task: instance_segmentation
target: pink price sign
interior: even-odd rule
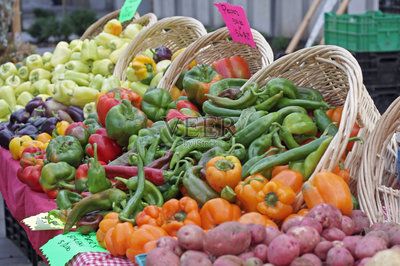
[[[231,5],[227,3],[219,3],[221,4],[213,3],[218,9],[222,16],[233,40],[233,41],[242,43],[247,44],[251,46],[256,49],[256,48],[250,27],[247,18],[246,14],[243,7],[239,6]]]

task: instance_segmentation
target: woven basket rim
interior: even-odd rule
[[[199,37],[206,34],[207,32],[204,26],[201,22],[196,19],[190,17],[180,16],[175,16],[171,17],[163,18],[149,27],[141,31],[129,44],[120,57],[115,67],[114,72],[114,76],[118,77],[121,81],[126,79],[125,73],[129,63],[137,54],[143,50],[142,43],[150,43],[145,40],[151,39],[158,38],[164,38],[158,33],[162,32],[166,34],[169,34],[164,30],[174,28],[182,28],[183,24],[185,26],[183,30],[190,31],[194,33]],[[147,47],[148,49],[153,47]],[[140,47],[142,50],[139,50]]]
[[[217,43],[229,39],[232,43],[231,37],[229,31],[227,27],[223,27],[207,34],[201,37],[197,40],[188,46],[183,52],[178,55],[172,63],[159,83],[159,87],[163,88],[170,91],[177,81],[180,75],[190,64],[198,55],[202,53],[202,50],[208,48]],[[251,29],[256,46],[258,50],[261,55],[261,68],[266,66],[272,62],[273,62],[273,52],[270,46],[266,40],[257,30]],[[244,46],[248,46],[250,45],[244,44],[240,44]],[[207,53],[205,56],[202,54],[203,57],[207,57]],[[234,55],[234,51],[232,51],[232,55]]]

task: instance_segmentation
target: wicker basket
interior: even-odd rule
[[[399,132],[400,120],[400,97],[398,97],[389,107],[376,124],[376,126],[367,139],[363,153],[361,167],[358,179],[358,192],[361,210],[367,214],[371,223],[389,221],[400,223],[400,209],[399,205],[400,191],[398,188],[399,181],[398,168],[398,144],[396,140],[396,133]]]
[[[202,23],[195,19],[188,17],[176,16],[162,19],[150,27],[142,31],[132,40],[119,59],[114,70],[114,75],[121,80],[125,80],[125,73],[129,63],[137,54],[151,48],[155,48],[159,46],[167,46],[171,51],[173,53],[188,46],[200,37],[206,34],[207,32]]]
[[[114,19],[118,19],[120,13],[120,9],[115,11],[114,11],[104,16],[98,20],[90,26],[87,29],[83,34],[80,39],[82,40],[87,39],[91,39],[96,36],[103,31],[104,26],[105,26],[108,21]],[[145,26],[153,24],[157,21],[157,17],[153,14],[150,13],[143,16],[144,19],[138,20],[140,17],[139,13],[136,12],[134,17],[130,20],[126,21],[122,23],[122,27],[124,28],[128,25],[132,23],[137,23],[141,24]]]
[[[298,86],[310,87],[319,90],[328,104],[335,107],[344,106],[342,119],[337,133],[321,159],[310,179],[313,179],[314,173],[324,170],[332,170],[337,164],[347,145],[350,134],[355,122],[360,126],[359,136],[365,138],[372,130],[380,115],[368,93],[362,83],[362,75],[360,67],[354,57],[346,50],[340,47],[331,45],[320,45],[308,48],[305,48],[281,58],[274,62],[251,77],[248,82],[254,81],[258,82],[259,86],[263,86],[271,79],[275,77],[280,77],[289,79]],[[352,180],[350,184],[350,188],[354,194],[357,190],[356,181],[360,163],[362,150],[362,144],[356,143],[346,159],[345,166],[350,169]],[[304,202],[301,192],[297,198],[295,209],[299,209]]]
[[[246,59],[249,64],[252,75],[262,68],[273,62],[273,53],[270,46],[262,35],[257,30],[252,30],[253,36],[257,49],[255,49],[248,45],[232,41],[228,29],[224,27],[208,34],[200,38],[188,47],[174,60],[161,80],[158,86],[159,87],[170,90],[174,86],[180,75],[189,65],[194,59],[199,64],[210,64],[219,59],[236,55],[240,56]]]

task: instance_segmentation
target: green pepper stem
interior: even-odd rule
[[[175,221],[176,220],[180,222],[183,222],[186,218],[187,214],[183,211],[181,211],[177,212],[173,217]]]
[[[276,206],[277,203],[279,199],[278,198],[278,197],[275,192],[270,192],[266,194],[264,200],[266,205],[269,206]]]
[[[264,179],[263,179],[259,177],[253,177],[251,178],[244,183],[243,186],[243,187],[249,184],[250,184],[250,182],[254,180],[262,182],[264,182]]]
[[[75,185],[67,183],[64,181],[59,181],[58,184],[59,186],[66,189],[75,190]]]
[[[351,137],[353,138],[349,138],[348,143],[356,141],[360,141],[362,145],[364,142],[364,141],[362,137]]]
[[[215,166],[218,170],[222,171],[226,171],[230,170],[234,168],[234,164],[231,162],[225,159],[220,159],[222,160],[218,160],[215,164]]]

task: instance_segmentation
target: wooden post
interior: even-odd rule
[[[340,6],[339,6],[337,11],[336,14],[339,15],[343,14],[346,10],[348,6],[348,5],[350,2],[350,0],[342,0]],[[324,44],[324,38],[323,36],[320,42],[320,44]]]
[[[321,1],[322,0],[314,0],[314,1],[308,11],[299,27],[291,41],[288,46],[285,52],[288,53],[289,53],[293,52],[301,38],[309,23],[312,17],[319,5]]]
[[[14,41],[17,46],[21,44],[22,44],[21,27],[20,5],[20,0],[16,0],[13,5],[12,12],[13,17],[12,20],[12,37]]]

